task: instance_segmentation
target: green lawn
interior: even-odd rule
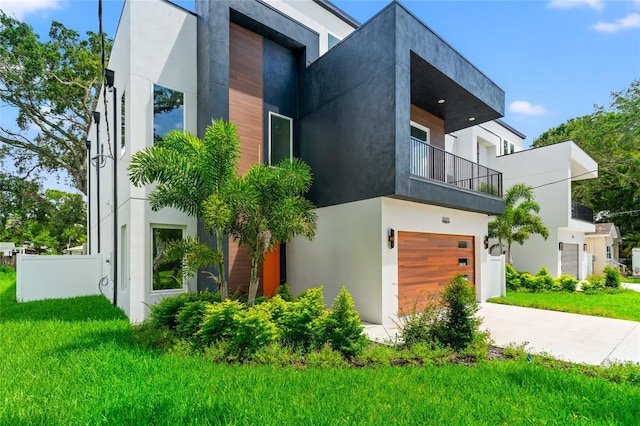
[[[491,298],[489,302],[535,308],[567,312],[604,317],[640,321],[640,292],[625,290],[618,293],[607,294],[609,293],[587,294],[580,292],[571,293],[563,292],[548,292],[534,293],[523,291],[508,291],[506,297]]]
[[[303,369],[217,365],[200,358],[162,354],[155,350],[138,348],[130,342],[131,328],[122,314],[98,296],[69,300],[16,304],[13,276],[0,275],[0,424],[5,425],[127,425],[288,424],[305,425],[368,424],[372,425],[459,424],[636,424],[640,414],[640,386],[629,383],[619,384],[572,371],[555,370],[524,361],[493,361],[472,366],[452,365],[441,367],[393,367],[373,369]]]

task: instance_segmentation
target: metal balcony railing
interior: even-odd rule
[[[476,192],[488,194],[501,198],[503,194],[502,173],[491,169],[450,153],[416,138],[410,138],[410,172],[412,176],[434,180]]]
[[[583,221],[591,223],[595,223],[594,222],[593,210],[590,208],[574,201],[572,201],[571,206],[571,218],[574,219]]]

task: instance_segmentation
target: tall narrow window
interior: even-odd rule
[[[428,159],[429,155],[429,129],[415,123],[411,122],[410,157],[410,172],[411,174],[423,177],[429,177]]]
[[[184,97],[182,93],[154,84],[154,120],[153,124],[154,130],[154,142],[161,140],[165,134],[172,130],[184,130]]]
[[[120,137],[121,151],[124,151],[126,146],[126,139],[125,135],[126,123],[126,92],[123,92],[121,99],[121,109],[120,107],[121,116],[120,118],[121,122]]]
[[[269,112],[269,164],[274,165],[285,159],[291,159],[293,154],[293,120],[290,118],[273,112]]]
[[[335,36],[330,33],[328,33],[328,50],[329,50],[336,46],[341,40]]]
[[[166,251],[168,243],[182,238],[182,229],[176,228],[166,228],[152,227],[152,280],[153,284],[152,289],[155,291],[159,290],[178,289],[183,287],[181,260],[168,261]]]
[[[510,142],[509,146],[510,148],[509,153],[511,154],[515,152],[515,148],[514,144],[511,144]]]
[[[612,260],[612,246],[608,245],[606,247],[606,260],[608,261]]]
[[[509,142],[507,140],[503,140],[503,155],[505,155],[509,154]]]

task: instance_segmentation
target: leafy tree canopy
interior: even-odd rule
[[[617,223],[623,234],[640,230],[640,80],[634,80],[626,90],[612,93],[610,107],[597,106],[591,115],[574,118],[544,133],[532,143],[535,148],[568,140],[572,140],[599,163],[599,178],[575,182],[573,186],[573,197],[576,201],[591,206],[596,211],[602,212],[600,221]]]
[[[81,38],[80,34],[57,22],[51,24],[48,41],[42,41],[29,25],[8,16],[0,10],[0,102],[4,105],[16,108],[18,112],[14,127],[0,127],[0,159],[12,159],[20,175],[27,176],[33,173],[66,173],[72,186],[86,194],[87,190],[86,173],[86,150],[85,143],[102,82],[101,41],[99,34],[88,32],[86,38]],[[110,51],[111,41],[105,40],[105,50]]]
[[[61,253],[66,248],[80,245],[86,243],[86,205],[81,194],[69,193],[51,189],[41,192],[40,186],[35,182],[26,182],[12,176],[0,176],[0,241],[12,241],[19,245],[26,241],[32,242],[36,247],[46,246],[51,249],[53,253]]]

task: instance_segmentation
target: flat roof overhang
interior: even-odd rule
[[[411,103],[443,120],[445,124],[445,132],[448,133],[502,117],[503,111],[498,111],[475,95],[447,76],[413,52],[411,52]]]

